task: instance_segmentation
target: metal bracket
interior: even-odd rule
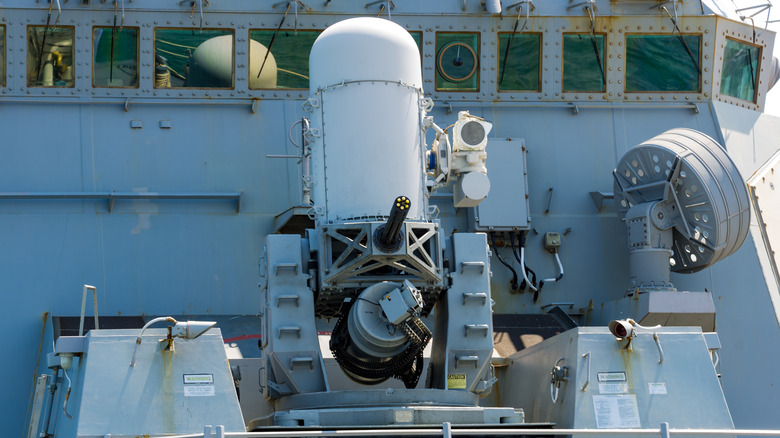
[[[289,369],[292,371],[295,367],[299,365],[308,364],[310,370],[314,370],[314,359],[311,357],[290,357],[290,365]]]
[[[475,292],[473,293],[463,293],[463,305],[466,305],[467,301],[472,300],[480,300],[482,301],[482,305],[486,304],[487,300],[487,293],[483,292]]]
[[[586,7],[590,7],[594,8],[595,11],[596,8],[596,4],[595,0],[586,0],[575,4],[571,4],[576,0],[570,0],[570,6],[567,7],[567,11],[576,8],[580,6]]]
[[[581,357],[584,358],[582,359],[587,358],[587,370],[585,376],[586,376],[586,380],[582,387],[579,389],[583,392],[585,391],[589,384],[590,379],[591,363],[591,352],[586,352],[588,353],[584,353]]]
[[[98,308],[96,288],[93,286],[84,284],[83,289],[82,301],[79,332],[79,336],[83,336],[83,332],[85,316],[86,301],[87,299],[88,291],[92,291],[94,307],[94,329],[97,330],[99,329],[98,313]]]
[[[277,307],[280,307],[282,303],[286,301],[288,302],[292,302],[295,306],[295,307],[299,307],[300,303],[300,297],[297,295],[282,295],[278,297],[277,298]]]
[[[299,326],[281,326],[283,327],[279,327],[278,334],[278,338],[281,338],[283,334],[288,333],[295,334],[299,339],[301,336],[301,327]]]
[[[319,99],[313,98],[308,98],[302,105],[302,107],[303,111],[310,112],[315,108],[319,108],[320,104]]]
[[[589,193],[598,212],[600,212],[603,205],[603,201],[606,199],[614,199],[614,192],[609,192],[591,191]]]
[[[279,263],[275,265],[275,275],[279,275],[279,272],[283,270],[289,270],[293,271],[293,274],[296,275],[298,274],[298,264],[296,263]]]
[[[551,211],[550,210],[553,198],[554,189],[553,187],[549,187],[548,191],[549,195],[548,200],[547,207],[544,213],[547,214]]]
[[[481,261],[476,261],[474,262],[461,262],[461,274],[464,274],[467,268],[470,269],[474,269],[479,270],[480,275],[484,273],[485,267],[485,263]]]
[[[463,327],[465,327],[465,336],[468,337],[470,331],[481,331],[484,333],[484,337],[487,337],[490,330],[488,324],[467,324]]]
[[[474,362],[474,366],[475,370],[478,366],[479,360],[479,356],[475,355],[463,355],[465,356],[456,355],[455,358],[455,367],[456,369],[460,367],[460,363],[463,362]]]
[[[653,333],[653,338],[656,344],[659,354],[659,359],[658,364],[663,364],[664,360],[664,354],[663,350],[661,346],[659,337],[657,333]]]

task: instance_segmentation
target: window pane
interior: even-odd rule
[[[416,43],[418,48],[418,50],[422,55],[422,32],[420,31],[409,31],[410,35],[412,36]]]
[[[605,69],[605,60],[604,35],[576,34],[566,34],[563,38],[563,85],[564,91],[605,91],[604,73]]]
[[[5,27],[0,25],[0,86],[5,86],[5,74],[6,70],[5,51]]]
[[[234,81],[234,54],[233,33],[229,30],[202,30],[195,28],[191,29],[155,29],[155,88],[232,88]]]
[[[756,91],[756,84],[758,80],[758,63],[761,55],[760,48],[733,40],[727,38],[724,52],[722,74],[721,79],[720,92],[729,96],[748,101],[755,102]]]
[[[97,87],[138,87],[138,28],[129,28],[95,27],[93,33],[93,85]]]
[[[523,34],[501,33],[499,37],[499,79],[498,91],[540,91],[540,56],[541,34]]]
[[[55,28],[51,26],[29,26],[28,31],[27,80],[28,86],[57,87],[74,87],[73,58],[74,27],[59,26]]]
[[[479,77],[479,35],[474,33],[437,33],[436,38],[436,90],[463,91],[478,91]]]
[[[700,35],[685,35],[684,40],[678,35],[626,35],[626,92],[632,92],[673,91],[696,92],[700,91],[698,66],[701,65],[700,58]]]
[[[256,30],[250,32],[250,65],[249,86],[253,89],[289,88],[296,89],[307,89],[309,85],[309,53],[314,42],[321,32],[317,31],[279,31],[274,39],[275,30]],[[266,60],[267,47],[272,48]]]

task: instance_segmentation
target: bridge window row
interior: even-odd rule
[[[234,31],[221,29],[173,29],[159,28],[154,30],[154,88],[231,88],[235,87]],[[701,35],[628,34],[625,38],[625,91],[631,93],[654,92],[701,92],[702,82],[701,57]],[[308,89],[308,54],[320,31],[310,30],[250,30],[248,85],[252,89]],[[31,87],[74,87],[74,26],[27,26],[27,85]],[[93,27],[92,85],[96,87],[137,88],[139,80],[139,28]],[[498,33],[496,84],[499,92],[542,92],[542,34],[529,32]],[[474,92],[480,88],[480,33],[438,32],[436,36],[435,87],[437,91]],[[562,88],[564,92],[605,92],[607,80],[607,35],[602,33],[564,33],[563,41]],[[724,49],[720,93],[755,103],[761,47],[728,38]],[[0,25],[0,86],[6,86],[5,27]],[[422,32],[410,32],[421,49]]]

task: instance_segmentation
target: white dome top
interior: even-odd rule
[[[400,81],[417,88],[422,88],[420,52],[412,36],[402,27],[388,20],[369,17],[359,17],[345,20],[330,26],[318,37],[313,46],[309,57],[310,71],[310,90],[314,90],[347,81],[372,80]]]

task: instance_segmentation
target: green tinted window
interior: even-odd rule
[[[576,34],[566,34],[563,38],[563,91],[605,91],[605,60],[604,35]]]
[[[479,34],[473,33],[437,33],[436,38],[436,89],[447,91],[477,91],[479,84]]]
[[[73,49],[74,37],[74,28],[61,26],[55,28],[51,26],[28,26],[27,82],[28,86],[57,87],[74,87],[73,63],[74,55]]]
[[[250,32],[250,38],[252,42],[250,48],[250,68],[249,87],[255,89],[289,88],[296,89],[305,89],[309,87],[309,53],[314,42],[319,35],[321,31],[292,31],[284,30],[277,33],[273,30],[256,30]],[[266,57],[267,47],[271,47],[270,54]]]
[[[155,29],[154,33],[155,45],[155,75],[154,84],[155,88],[229,88],[233,87],[234,77],[233,64],[234,54],[233,33],[229,30],[202,30],[194,28],[192,29]]]
[[[755,102],[756,92],[756,84],[758,80],[758,65],[761,54],[760,48],[744,43],[729,39],[727,39],[724,51],[720,90],[720,93],[740,99],[752,102]]]
[[[626,92],[699,92],[700,84],[698,66],[701,65],[700,58],[700,35],[686,35],[682,37],[678,35],[626,35]]]
[[[5,86],[5,73],[6,69],[5,64],[5,27],[0,25],[0,86]]]
[[[93,86],[98,87],[138,87],[138,28],[128,28],[96,27],[93,31]]]
[[[540,91],[540,64],[541,34],[522,34],[502,33],[498,35],[499,41],[499,54],[498,91]]]
[[[422,53],[422,32],[418,31],[409,31],[410,35],[412,36],[414,40],[417,45],[418,49],[419,52]]]

